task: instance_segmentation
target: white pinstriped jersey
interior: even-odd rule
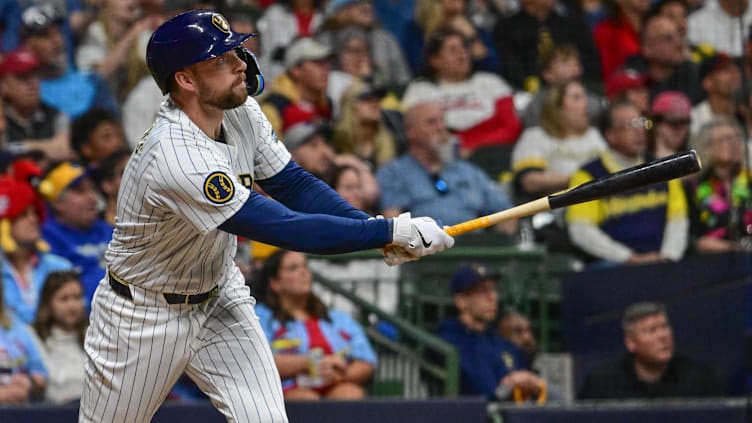
[[[232,269],[237,245],[235,236],[216,228],[237,212],[248,198],[253,180],[263,180],[276,174],[289,162],[290,154],[276,136],[256,101],[249,97],[242,106],[225,112],[223,127],[225,143],[217,142],[206,135],[169,99],[164,102],[154,124],[136,148],[124,172],[118,197],[118,209],[114,234],[105,257],[109,270],[125,282],[146,289],[161,292],[192,294],[208,291],[220,282]]]

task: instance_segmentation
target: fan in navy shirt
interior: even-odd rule
[[[499,275],[492,274],[489,267],[478,264],[468,264],[460,267],[452,277],[451,288],[458,314],[457,318],[450,318],[442,322],[439,329],[439,336],[457,348],[460,362],[461,395],[482,395],[490,399],[508,399],[515,390],[517,398],[531,398],[539,396],[546,383],[538,376],[524,368],[524,364],[516,347],[503,339],[493,331],[490,324],[495,319],[498,307],[497,281]]]
[[[68,259],[77,267],[80,272],[87,304],[91,299],[98,283],[104,275],[103,255],[112,236],[113,227],[101,218],[99,214],[98,199],[95,185],[83,167],[70,162],[62,162],[50,170],[39,185],[39,190],[46,200],[50,210],[50,216],[42,226],[42,234],[44,239],[50,246],[53,253]]]

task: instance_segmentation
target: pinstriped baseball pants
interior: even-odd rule
[[[253,309],[255,302],[246,286],[235,277],[220,288],[220,295],[198,305],[170,305],[157,293],[130,286],[133,302],[114,293],[105,279],[100,283],[94,297],[90,326],[86,335],[86,382],[79,412],[79,423],[124,422],[149,422],[184,370],[229,422],[287,422],[279,375],[270,349]]]

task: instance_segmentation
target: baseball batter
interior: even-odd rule
[[[263,90],[263,79],[252,53],[240,46],[251,34],[234,33],[222,15],[205,10],[186,12],[165,22],[152,36],[147,47],[147,64],[159,87],[169,95],[153,125],[135,149],[125,171],[118,198],[117,224],[106,255],[108,270],[93,298],[91,324],[86,337],[86,384],[80,408],[79,422],[149,422],[182,372],[190,376],[230,422],[287,422],[279,375],[253,308],[255,303],[233,259],[238,235],[302,252],[335,253],[396,245],[385,252],[388,264],[396,264],[450,248],[454,241],[433,220],[402,215],[393,219],[374,219],[349,205],[330,188],[295,164],[250,95]],[[254,181],[276,200],[269,199],[249,189]]]

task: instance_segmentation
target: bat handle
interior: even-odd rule
[[[444,226],[444,231],[448,234],[453,237],[467,233],[473,231],[491,226],[492,224],[490,221],[489,216],[485,216],[466,221],[455,225],[449,226]]]

